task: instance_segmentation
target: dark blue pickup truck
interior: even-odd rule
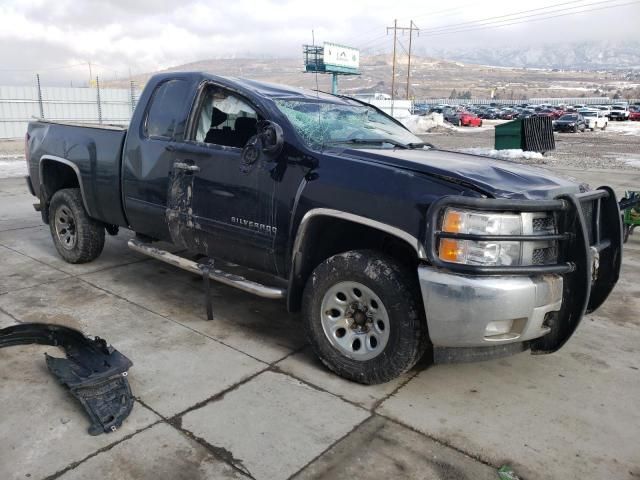
[[[570,338],[584,314],[600,306],[617,282],[621,261],[621,222],[614,191],[604,186],[594,191],[541,169],[433,148],[375,107],[354,99],[247,80],[227,78],[201,73],[171,73],[154,76],[145,88],[128,128],[61,124],[42,120],[30,122],[27,135],[28,183],[60,255],[69,263],[89,262],[101,254],[106,233],[114,235],[123,227],[137,233],[129,247],[203,276],[268,298],[285,299],[290,312],[300,310],[310,343],[326,366],[344,377],[363,383],[386,382],[412,367],[424,355],[438,363],[482,359],[528,350],[538,354],[556,351]],[[159,249],[155,241],[170,242],[182,248],[180,255]],[[225,262],[243,267],[243,274],[223,268]]]

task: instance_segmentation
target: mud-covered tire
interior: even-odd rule
[[[313,271],[306,284],[303,295],[303,319],[306,336],[316,354],[328,368],[344,378],[364,384],[378,384],[392,380],[413,367],[422,356],[429,344],[426,324],[417,280],[408,269],[393,259],[375,251],[357,250],[334,255],[323,262]],[[323,301],[332,290],[346,284],[360,284],[372,292],[381,302],[386,314],[388,333],[384,347],[370,359],[356,359],[331,342],[323,327],[327,321],[321,316],[329,314],[323,311]],[[378,314],[372,313],[372,322],[377,322],[374,317]]]
[[[66,262],[74,264],[87,263],[97,258],[102,252],[105,241],[105,230],[103,225],[89,217],[84,207],[80,190],[76,188],[69,188],[56,191],[50,202],[49,209],[49,223],[51,235],[55,246],[59,254]]]

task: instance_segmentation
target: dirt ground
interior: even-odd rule
[[[640,231],[625,245],[621,278],[612,295],[598,311],[585,317],[569,343],[555,354],[535,356],[525,353],[503,359],[469,364],[420,366],[389,384],[368,387],[344,381],[326,370],[308,350],[297,316],[287,314],[282,303],[258,298],[218,284],[213,286],[215,321],[205,321],[201,278],[128,250],[129,231],[108,239],[103,253],[97,261],[82,265],[68,265],[59,258],[21,177],[0,179],[0,328],[19,322],[46,322],[68,325],[106,339],[134,362],[128,376],[136,401],[131,415],[117,432],[93,437],[87,434],[88,422],[82,409],[46,370],[43,352],[60,355],[54,347],[29,346],[0,349],[0,476],[3,480],[74,479],[203,479],[207,478],[304,479],[381,479],[496,480],[499,466],[509,464],[523,480],[640,479],[640,410]],[[611,184],[618,193],[634,187],[640,191],[640,168],[597,168],[581,166],[584,160],[638,155],[640,136],[598,132],[558,136],[557,163],[542,165],[594,185]],[[493,146],[491,129],[426,135],[427,141],[449,149]],[[19,156],[22,142],[13,142],[1,151]]]
[[[640,122],[628,122],[611,122],[605,130],[588,131],[581,133],[555,133],[556,149],[545,154],[543,159],[525,160],[517,160],[521,162],[554,168],[569,169],[586,169],[591,168],[640,170]],[[494,126],[504,122],[488,120],[484,122],[484,126],[480,128],[466,127],[446,128],[439,128],[437,133],[429,133],[421,136],[426,142],[430,142],[439,148],[456,150],[461,149],[480,148],[494,148],[495,136]]]

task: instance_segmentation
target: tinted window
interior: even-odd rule
[[[188,82],[176,79],[168,81],[157,87],[151,100],[151,104],[149,108],[145,125],[145,135],[149,137],[158,137],[173,138],[176,132],[182,132],[186,119],[186,112],[189,102],[189,86]]]

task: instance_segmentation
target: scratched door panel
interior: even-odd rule
[[[258,192],[261,182],[261,177],[267,173],[258,168],[241,168],[241,149],[237,148],[202,144],[191,144],[188,152],[178,152],[183,161],[190,161],[200,169],[193,173],[193,192],[188,213],[193,225],[192,248],[206,255],[217,257],[249,267],[267,271],[271,271],[270,248],[274,232],[267,228],[268,212]]]

